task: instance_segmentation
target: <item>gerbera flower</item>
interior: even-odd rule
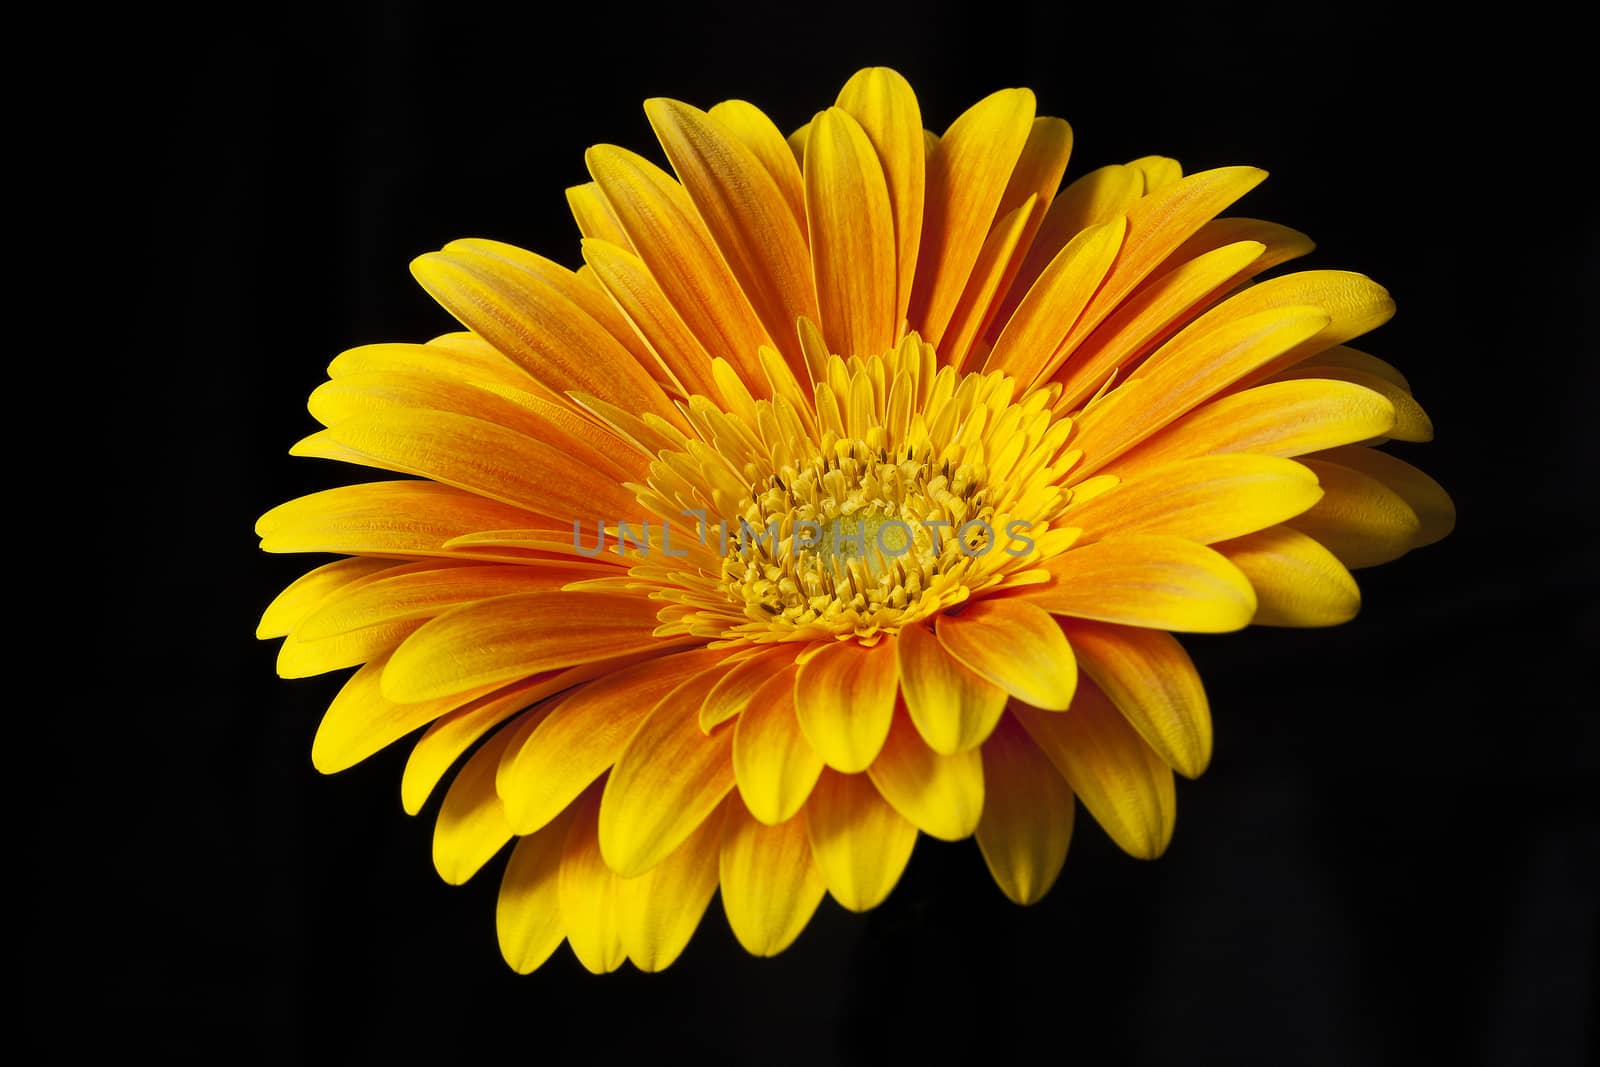
[[[1040,899],[1061,872],[1078,804],[1130,855],[1157,857],[1174,831],[1174,775],[1199,776],[1211,758],[1212,730],[1203,686],[1174,633],[1338,624],[1355,615],[1360,597],[1348,569],[1389,561],[1448,532],[1453,509],[1438,484],[1375,445],[1432,436],[1399,371],[1345,344],[1391,316],[1390,295],[1360,274],[1321,270],[1258,279],[1312,244],[1282,225],[1221,214],[1265,177],[1249,166],[1187,174],[1161,156],[1100,168],[1061,187],[1073,135],[1021,88],[991,94],[934,136],[900,75],[869,68],[790,138],[749,103],[645,105],[676,177],[631,151],[602,144],[586,155],[592,182],[567,191],[584,250],[578,271],[492,240],[461,240],[412,264],[417,280],[467,329],[421,344],[376,344],[340,354],[309,406],[324,427],[292,450],[413,476],[316,492],[260,519],[263,549],[341,555],[295,582],[266,609],[259,636],[284,636],[279,671],[289,678],[360,665],[326,712],[312,748],[316,767],[333,773],[420,729],[400,789],[413,814],[464,756],[437,814],[433,861],[447,882],[463,883],[514,840],[500,890],[497,929],[506,960],[520,972],[538,967],[565,940],[590,970],[665,968],[681,953],[717,891],[735,936],[753,954],[777,954],[800,933],[826,893],[852,911],[874,907],[894,888],[920,835],[976,842],[1001,891],[1022,905]]]

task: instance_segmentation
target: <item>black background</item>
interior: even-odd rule
[[[1592,83],[1564,46],[1580,31],[1531,9],[1480,16],[1344,6],[859,5],[678,7],[649,14],[601,4],[504,11],[473,4],[268,9],[195,20],[139,13],[100,118],[105,155],[139,180],[125,214],[139,253],[122,263],[144,357],[118,363],[142,441],[124,489],[140,616],[127,619],[148,692],[122,717],[124,802],[94,826],[92,953],[52,979],[71,988],[91,973],[113,993],[103,1024],[128,1045],[245,1059],[472,1060],[491,1053],[546,1063],[693,1051],[704,1062],[856,1062],[1038,1055],[1083,1063],[1580,1063],[1591,1048],[1597,924],[1594,697],[1594,399]],[[1062,880],[1039,906],[1016,909],[992,886],[974,845],[923,841],[886,904],[861,917],[826,902],[796,945],[773,961],[746,957],[714,904],[685,956],[664,975],[589,976],[564,948],[536,975],[519,979],[500,962],[492,923],[498,862],[460,890],[439,883],[428,859],[432,812],[410,820],[397,802],[403,745],[330,779],[310,768],[309,740],[338,679],[276,680],[273,647],[250,638],[260,608],[312,561],[261,556],[250,527],[281,500],[362,476],[283,452],[313,426],[303,402],[339,350],[374,340],[424,340],[452,324],[407,277],[407,261],[458,236],[494,236],[577,264],[577,238],[561,190],[584,179],[582,150],[603,140],[658,154],[639,104],[648,96],[753,100],[789,130],[829,103],[851,71],[880,62],[908,76],[934,129],[994,88],[1026,84],[1077,132],[1070,174],[1152,152],[1177,156],[1188,169],[1254,162],[1273,175],[1237,209],[1298,227],[1320,242],[1305,264],[1362,270],[1392,289],[1400,314],[1362,345],[1402,367],[1439,429],[1435,443],[1397,448],[1453,491],[1461,522],[1451,539],[1361,577],[1366,603],[1358,620],[1334,631],[1260,631],[1188,642],[1208,683],[1219,741],[1209,773],[1180,787],[1179,831],[1158,863],[1128,860],[1082,815]]]

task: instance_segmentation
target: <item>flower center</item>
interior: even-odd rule
[[[735,530],[730,530],[721,575],[729,595],[753,617],[789,627],[832,622],[850,612],[869,626],[892,626],[931,591],[942,592],[971,566],[971,561],[995,548],[994,509],[987,504],[983,464],[937,463],[928,443],[888,453],[883,428],[873,428],[865,440],[825,434],[819,452],[782,467],[754,489]]]

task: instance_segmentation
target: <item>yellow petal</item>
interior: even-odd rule
[[[805,209],[802,173],[795,154],[778,128],[766,114],[752,104],[742,100],[727,100],[712,106],[708,112],[710,117],[720,123],[759,159],[781,192],[796,222],[803,232],[805,227]]]
[[[1202,254],[1146,281],[1080,344],[1072,359],[1055,375],[1064,392],[1058,406],[1064,410],[1076,410],[1115,373],[1123,377],[1155,347],[1182,327],[1211,300],[1261,269],[1264,247],[1259,242],[1243,241]]]
[[[983,772],[986,785],[983,812],[975,834],[987,867],[1001,890],[1014,902],[1025,906],[1040,900],[1054,883],[1064,863],[1072,834],[1075,805],[1071,788],[1013,717],[1004,717],[982,749]]]
[[[947,651],[933,632],[921,624],[902,628],[896,642],[900,687],[910,718],[927,744],[939,754],[954,755],[983,743],[1004,710],[1007,692],[969,669]]]
[[[257,639],[263,639],[285,636],[331,597],[354,584],[370,578],[379,572],[397,566],[396,560],[357,557],[335,561],[313,569],[286,587],[266,608],[256,630]]]
[[[1371,448],[1351,445],[1322,452],[1313,458],[1329,461],[1364,474],[1378,481],[1399,495],[1417,515],[1420,525],[1411,542],[1413,548],[1435,543],[1450,533],[1455,523],[1455,506],[1448,494],[1437,481],[1411,465],[1387,453]]]
[[[1062,625],[1078,656],[1080,666],[1162,759],[1185,777],[1195,778],[1205,771],[1211,757],[1213,734],[1206,693],[1193,663],[1178,641],[1167,632],[1070,620]]]
[[[383,674],[383,692],[390,700],[422,701],[555,669],[636,652],[671,648],[670,643],[653,636],[658,605],[641,597],[579,592],[542,592],[501,597],[456,608],[429,621],[396,650]]]
[[[470,749],[479,738],[528,706],[530,701],[515,687],[509,695],[499,695],[453,711],[435,721],[419,739],[409,755],[402,777],[401,790],[403,809],[413,816],[420,812],[431,792],[459,757]]]
[[[1360,568],[1392,561],[1411,549],[1422,527],[1417,515],[1404,498],[1377,479],[1353,469],[1322,460],[1304,459],[1304,463],[1317,475],[1325,494],[1316,506],[1287,524],[1315,539],[1331,551],[1347,568]]]
[[[845,110],[834,108],[820,112],[812,124],[805,170],[806,205],[815,281],[824,336],[833,352],[846,356],[879,354],[892,347],[897,328],[894,217],[887,183],[872,145],[863,129]]]
[[[583,237],[609,242],[626,249],[631,246],[626,233],[610,208],[596,183],[590,182],[567,188],[566,195],[569,207]]]
[[[867,775],[846,775],[827,769],[805,805],[805,822],[815,863],[830,894],[846,909],[859,912],[875,907],[884,900],[902,875],[916,842],[917,829],[884,800]]]
[[[855,119],[871,141],[885,177],[893,214],[896,249],[896,294],[893,319],[896,329],[907,316],[916,270],[923,227],[926,173],[923,124],[916,98],[905,78],[889,68],[878,67],[861,70],[847,81],[835,103]],[[809,144],[809,125],[795,134]]]
[[[334,698],[319,725],[312,747],[312,764],[323,774],[331,774],[352,766],[413,730],[501,688],[494,684],[420,703],[398,704],[385,698],[380,691],[380,680],[389,658],[382,657],[367,664],[353,674]]]
[[[546,515],[562,523],[578,520],[637,521],[644,515],[633,494],[615,480],[560,447],[493,423],[452,413],[421,410],[375,410],[336,425],[298,443],[290,454],[332,458],[413,474]],[[356,453],[331,453],[319,446],[326,441]]]
[[[621,938],[629,958],[643,972],[659,972],[672,964],[684,950],[699,924],[717,888],[724,818],[719,810],[668,857],[640,877],[620,880],[619,913]]]
[[[1182,177],[1181,166],[1177,160],[1165,156],[1151,155],[1130,161],[1128,166],[1138,171],[1143,176],[1145,192],[1155,192],[1171,184]]]
[[[264,551],[278,553],[319,552],[358,553],[381,556],[449,555],[442,546],[454,537],[479,530],[514,528],[531,524],[531,513],[448,486],[418,481],[389,481],[339,487],[291,500],[269,511],[255,525]]]
[[[1265,248],[1259,260],[1252,265],[1251,275],[1258,274],[1290,260],[1305,255],[1314,250],[1315,242],[1305,234],[1277,223],[1259,219],[1234,216],[1213,219],[1205,224],[1167,258],[1167,263],[1177,266],[1221,248],[1241,242],[1261,243]]]
[[[1307,367],[1321,366],[1326,367],[1339,367],[1363,371],[1388,381],[1406,391],[1411,392],[1411,386],[1403,374],[1391,364],[1367,353],[1342,345],[1336,345],[1307,358],[1302,366]]]
[[[435,826],[432,849],[434,866],[446,884],[459,885],[467,881],[512,838],[513,834],[494,786],[495,771],[507,744],[516,731],[508,727],[496,733],[471,757],[452,783],[444,798]]]
[[[1039,204],[1037,197],[1031,197],[1016,208],[999,216],[985,239],[947,324],[939,345],[940,357],[960,372],[965,369],[982,326],[988,322],[995,295],[1004,279],[1020,261],[1021,242],[1036,220]]]
[[[1229,454],[1174,461],[1134,477],[1068,511],[1063,521],[1082,529],[1085,541],[1134,532],[1173,535],[1204,544],[1236,537],[1277,524],[1311,508],[1322,495],[1315,476],[1306,467],[1291,460],[1267,456]]]
[[[775,346],[799,369],[800,358],[792,327],[798,317],[818,317],[805,234],[784,201],[784,196],[762,162],[726,126],[701,111],[681,102],[658,98],[646,101],[645,112],[680,180]]]
[[[1309,380],[1268,384],[1213,400],[1121,455],[1113,465],[1120,476],[1130,477],[1174,460],[1218,453],[1252,453],[1290,457],[1384,435],[1393,422],[1393,408],[1385,398],[1369,390],[1344,383]]]
[[[609,866],[623,877],[637,877],[667,857],[706,820],[736,784],[731,755],[733,731],[720,731],[706,737],[698,727],[698,710],[718,676],[708,672],[687,680],[662,699],[634,734],[609,776],[600,810],[600,844]]]
[[[984,805],[985,786],[980,752],[976,749],[947,757],[933,751],[922,740],[904,710],[897,712],[882,751],[867,772],[872,782],[887,802],[920,830],[942,840],[960,840],[974,833]]]
[[[826,889],[812,857],[804,816],[799,815],[774,827],[757,822],[737,800],[729,802],[720,857],[720,878],[723,907],[734,934],[742,946],[753,955],[767,957],[780,953],[794,941],[815,911]]]
[[[1078,345],[1151,273],[1202,225],[1265,179],[1265,172],[1251,167],[1222,167],[1189,175],[1149,192],[1127,208],[1127,230],[1115,262],[1098,291],[1057,349],[1056,362],[1071,358]],[[1056,366],[1046,366],[1045,375],[1052,373]]]
[[[642,157],[612,145],[590,147],[585,157],[590,172],[627,233],[634,248],[670,303],[706,349],[726,357],[739,369],[746,382],[758,381],[757,351],[771,341],[682,187],[663,171]]]
[[[711,356],[666,296],[641,259],[622,247],[605,241],[585,239],[582,243],[582,252],[586,263],[643,338],[690,393],[720,398],[710,374]]]
[[[682,417],[644,367],[583,305],[596,297],[569,272],[545,259],[512,246],[459,242],[445,250],[422,256],[412,262],[413,277],[452,315],[523,367],[533,378],[559,394],[574,390],[589,393],[633,411],[650,411],[675,425],[684,426]]]
[[[531,833],[555,817],[616,762],[641,723],[662,699],[684,682],[718,666],[724,657],[720,652],[689,651],[648,660],[596,679],[565,698],[521,745],[509,752],[499,771],[496,786],[504,802],[510,822],[518,833]]]
[[[1086,679],[1081,685],[1073,707],[1067,714],[1051,714],[1013,703],[1012,710],[1037,745],[1054,764],[1094,818],[1120,848],[1136,858],[1153,859],[1165,851],[1173,831],[1176,814],[1172,772],[1093,683]]]
[[[702,731],[709,734],[718,725],[741,714],[749,704],[752,697],[772,675],[795,662],[795,650],[781,644],[760,651],[740,662],[727,673],[707,695],[700,712],[700,724]]]
[[[1343,564],[1316,540],[1287,527],[1277,527],[1213,546],[1245,574],[1256,594],[1258,605],[1252,624],[1288,627],[1316,627],[1336,625],[1356,617],[1361,599],[1357,584]]]
[[[1140,366],[1129,381],[1107,395],[1101,403],[1090,405],[1077,420],[1078,434],[1074,442],[1088,457],[1077,473],[1080,477],[1106,467],[1112,460],[1259,367],[1321,332],[1331,320],[1315,306],[1271,309],[1237,319],[1216,312],[1208,313],[1167,343]]]
[[[603,861],[597,830],[597,818],[602,787],[595,785],[576,803],[561,857],[558,884],[561,917],[569,945],[583,966],[592,973],[601,974],[616,970],[626,957],[621,932],[620,879]]]
[[[1270,279],[1244,289],[1227,301],[1231,314],[1240,317],[1276,308],[1313,306],[1321,309],[1331,320],[1323,331],[1252,372],[1235,387],[1235,391],[1253,386],[1317,353],[1374,329],[1392,317],[1395,305],[1387,291],[1365,276],[1345,271],[1319,270],[1299,272]]]
[[[1053,366],[1054,355],[1106,275],[1123,242],[1127,221],[1120,216],[1082,230],[1058,253],[1024,297],[997,340],[984,369],[1003,371],[1030,385]]]
[[[770,678],[756,693],[735,726],[732,758],[738,789],[748,811],[761,822],[771,825],[786,821],[801,809],[822,771],[823,763],[803,737],[794,710],[794,670],[784,670]]]
[[[1122,215],[1143,193],[1143,176],[1134,168],[1112,164],[1084,174],[1065,187],[1053,200],[1003,300],[999,302],[995,322],[1003,324],[1009,320],[1025,295],[1066,244],[1088,227],[1104,223]]]
[[[562,857],[571,823],[572,808],[537,833],[518,840],[503,875],[496,910],[496,922],[499,945],[506,962],[518,973],[527,974],[540,967],[560,945],[565,936],[560,907],[559,883]]]
[[[896,660],[893,640],[885,640],[868,649],[852,641],[832,642],[801,665],[795,680],[795,712],[804,737],[826,764],[846,774],[864,771],[881,749],[892,717],[897,690]]]
[[[925,340],[938,347],[988,233],[1011,174],[1033,125],[1036,104],[1031,90],[1011,89],[994,93],[972,106],[949,127],[928,159],[922,240],[908,318]]]
[[[1314,379],[1344,381],[1369,389],[1385,397],[1395,409],[1395,420],[1386,436],[1397,440],[1412,442],[1424,442],[1432,440],[1434,431],[1431,420],[1408,389],[1393,382],[1384,376],[1364,369],[1308,363],[1286,369],[1277,375],[1274,380]]]
[[[1019,594],[1052,614],[1183,632],[1224,632],[1248,626],[1257,606],[1254,593],[1241,571],[1218,553],[1180,538],[1151,535],[1132,535],[1078,546],[1043,564],[1054,580],[1050,586],[1030,586]]]
[[[1037,605],[1021,599],[989,598],[965,606],[959,614],[937,616],[935,633],[944,650],[980,677],[1008,693],[1035,706],[1063,710],[1070,705],[1077,677],[1075,658],[1056,621]]]

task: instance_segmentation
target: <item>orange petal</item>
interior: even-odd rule
[[[937,616],[936,632],[943,649],[984,680],[1035,706],[1063,710],[1070,705],[1077,677],[1074,654],[1055,621],[1035,603],[1012,598],[990,598],[969,604],[958,614]]]
[[[1378,481],[1400,496],[1418,517],[1420,525],[1410,544],[1413,548],[1435,543],[1450,533],[1455,523],[1455,506],[1448,494],[1437,481],[1411,465],[1387,453],[1371,448],[1352,445],[1323,451],[1313,458],[1329,461],[1364,474]]]
[[[748,811],[760,821],[772,826],[788,820],[801,809],[822,771],[824,763],[803,737],[794,710],[794,669],[777,672],[755,694],[735,725],[732,758],[738,789]]]
[[[896,642],[900,686],[910,718],[927,744],[942,755],[954,755],[982,744],[1005,708],[1006,692],[962,664],[927,627],[919,624],[902,628]]]
[[[1055,580],[1050,586],[1029,586],[1018,594],[1053,614],[1181,632],[1228,632],[1248,625],[1256,609],[1255,595],[1243,574],[1220,554],[1181,538],[1150,535],[1132,535],[1074,547],[1043,565]]]
[[[871,142],[858,123],[843,109],[833,108],[819,113],[812,125],[805,170],[806,206],[822,331],[832,351],[845,356],[879,354],[892,347],[897,327],[894,217],[887,183]]]
[[[513,528],[530,524],[533,518],[530,512],[451,487],[422,481],[390,481],[339,487],[301,497],[270,510],[255,524],[264,551],[279,553],[318,552],[357,553],[378,556],[450,555],[441,546],[454,537],[479,530]]]
[[[1322,495],[1315,476],[1301,463],[1270,456],[1228,454],[1180,460],[1144,472],[1068,511],[1063,521],[1083,529],[1083,540],[1091,541],[1117,534],[1140,533],[1173,535],[1204,544],[1236,537],[1277,524],[1310,509]]]
[[[1252,624],[1288,627],[1316,627],[1336,625],[1348,621],[1358,613],[1361,598],[1357,584],[1344,565],[1318,541],[1287,527],[1277,527],[1213,546],[1245,574],[1255,592],[1258,606]]]
[[[1287,524],[1323,544],[1348,568],[1361,568],[1392,561],[1411,549],[1421,529],[1421,521],[1405,499],[1381,481],[1351,468],[1320,460],[1304,459],[1304,463],[1316,474],[1325,493],[1317,505]]]

